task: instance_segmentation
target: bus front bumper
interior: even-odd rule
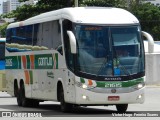
[[[107,93],[107,92],[105,93],[95,92],[88,90],[78,87],[76,87],[76,104],[81,105],[86,105],[84,104],[93,105],[91,104],[96,105],[108,105],[112,104],[110,105],[117,104],[128,104],[139,103],[143,103],[145,99],[144,92],[145,87],[142,88],[138,90],[132,92],[124,93]]]

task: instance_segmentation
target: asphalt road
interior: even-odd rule
[[[145,91],[145,95],[146,99],[144,104],[130,104],[126,113],[124,114],[118,114],[116,111],[116,110],[115,106],[104,107],[104,106],[83,107],[79,107],[74,110],[74,112],[70,113],[63,113],[60,111],[60,107],[59,103],[50,101],[40,103],[40,106],[36,108],[25,108],[17,106],[16,98],[12,97],[5,92],[0,92],[0,116],[3,116],[3,118],[8,115],[12,115],[12,117],[21,119],[22,115],[24,117],[28,117],[28,116],[33,119],[33,116],[37,116],[36,120],[43,119],[38,117],[47,117],[47,119],[52,119],[53,117],[59,119],[67,118],[69,119],[75,117],[78,119],[82,118],[80,117],[91,119],[100,119],[108,117],[108,118],[112,118],[112,120],[117,119],[122,119],[122,117],[126,118],[130,117],[130,119],[134,119],[138,117],[145,117],[143,118],[152,120],[155,116],[158,120],[160,117],[160,87],[147,87]]]

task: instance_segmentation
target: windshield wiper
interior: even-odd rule
[[[112,46],[114,48],[115,58],[114,60],[116,60],[116,64],[117,64],[117,60],[119,65],[116,65],[117,67],[118,68],[120,69],[123,70],[124,73],[127,75],[132,79],[132,76],[130,75],[130,72],[126,68],[124,65],[120,64],[120,59],[118,57],[115,46]],[[114,69],[114,66],[113,69]],[[119,66],[119,67],[118,67]]]
[[[105,59],[97,73],[97,75],[98,77],[104,68],[105,68],[108,61],[108,54]],[[108,63],[108,65],[109,65],[109,64]]]

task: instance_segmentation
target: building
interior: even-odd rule
[[[3,3],[3,11],[2,9],[3,14],[11,12],[12,10],[16,10],[16,8],[20,6],[20,2],[17,0],[8,0],[4,2]]]
[[[10,3],[9,9],[10,7],[9,12],[13,10],[17,10],[15,9],[20,6],[20,2],[17,0],[7,0],[11,2]]]
[[[3,6],[2,13],[5,14],[9,12],[9,7],[10,1],[5,1],[7,2],[3,2]]]
[[[11,12],[12,10],[16,10],[16,8],[25,4],[26,4],[30,5],[28,4],[34,5],[39,1],[37,0],[29,0],[25,2],[20,3],[18,0],[8,0],[2,3],[4,4],[1,6],[3,6],[2,10],[2,14],[5,14]]]

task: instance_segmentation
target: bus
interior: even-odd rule
[[[124,112],[128,109],[128,104],[140,103],[144,103],[145,73],[145,60],[144,47],[142,38],[143,32],[141,30],[140,24],[137,18],[129,12],[120,8],[104,7],[74,7],[72,8],[65,8],[41,14],[23,21],[12,23],[7,27],[6,48],[6,76],[8,93],[13,96],[17,97],[18,106],[28,106],[39,105],[39,102],[46,101],[56,101],[60,102],[61,110],[64,112],[68,112],[75,109],[78,106],[94,106],[96,105],[103,106],[115,105],[118,112]]]
[[[0,38],[0,91],[6,91],[6,86],[5,73],[5,45],[6,39],[4,38]]]

